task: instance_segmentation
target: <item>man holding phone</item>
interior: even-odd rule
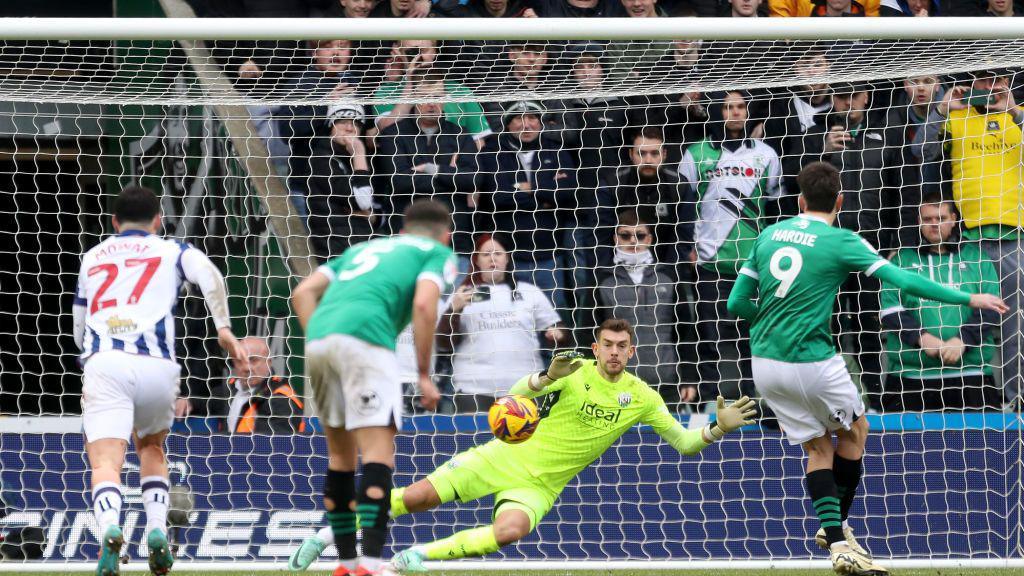
[[[965,240],[978,241],[985,255],[993,261],[999,274],[1002,296],[1013,312],[1003,316],[1001,326],[1001,369],[1004,394],[1008,402],[1019,402],[1022,387],[1021,366],[1021,288],[1024,284],[1022,265],[1024,258],[1024,214],[1020,207],[1024,205],[1022,151],[1024,112],[1017,104],[1010,88],[1010,73],[1005,70],[987,70],[969,74],[960,84],[951,88],[930,116],[926,129],[918,134],[915,144],[922,144],[922,155],[925,162],[939,162],[944,156],[951,162],[953,198],[962,216]]]

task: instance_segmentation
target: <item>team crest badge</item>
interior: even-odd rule
[[[621,408],[625,408],[631,403],[632,399],[631,394],[627,392],[623,392],[618,397],[618,402]]]
[[[987,122],[987,126],[986,130],[989,131],[999,131],[1000,129],[999,122],[996,120],[990,120]]]

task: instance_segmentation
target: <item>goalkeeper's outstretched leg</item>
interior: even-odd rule
[[[499,494],[496,498],[494,523],[461,531],[449,537],[437,540],[424,545],[415,546],[400,552],[391,560],[391,566],[401,573],[426,571],[423,562],[429,560],[446,560],[482,556],[495,552],[503,546],[518,541],[530,533],[538,521],[535,503],[504,499]],[[456,498],[455,492],[446,490],[447,486],[441,486],[442,495],[431,481],[424,479],[404,489],[398,489],[392,492],[392,515],[396,517],[405,513],[426,511]],[[522,500],[532,500],[528,495]]]

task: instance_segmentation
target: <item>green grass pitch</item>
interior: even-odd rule
[[[719,570],[534,570],[490,571],[436,570],[426,573],[433,576],[813,576],[835,574],[832,570]],[[893,576],[1008,576],[1021,574],[1021,570],[1012,568],[916,568],[912,569],[895,569],[890,572]],[[202,572],[172,571],[170,576],[258,576],[262,574],[289,574],[282,570],[261,572]],[[82,576],[88,572],[0,572],[1,576]],[[330,576],[331,572],[319,572],[311,571],[303,573],[309,576]],[[122,574],[149,574],[145,571],[126,571]]]

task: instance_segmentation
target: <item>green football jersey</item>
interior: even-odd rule
[[[679,425],[658,393],[637,377],[627,372],[614,384],[600,377],[595,361],[586,362],[574,373],[553,383],[544,389],[546,394],[535,399],[543,419],[532,437],[521,444],[508,444],[496,439],[474,449],[492,464],[525,470],[551,490],[558,492],[577,474],[598,458],[619,438],[635,424],[649,424],[659,435]]]
[[[851,231],[834,227],[822,220],[811,216],[801,215],[770,226],[758,235],[748,259],[739,272],[758,281],[759,305],[751,329],[751,351],[753,356],[794,363],[816,362],[828,359],[837,354],[830,326],[832,312],[840,287],[851,272],[863,272],[870,276],[880,267],[888,264],[869,243]]]
[[[341,255],[320,267],[318,271],[329,278],[331,282],[310,320],[306,330],[307,340],[315,340],[334,333],[348,335],[372,344],[394,350],[397,336],[411,321],[413,299],[417,282],[422,279],[434,281],[443,293],[449,290],[457,274],[456,256],[451,249],[432,239],[415,235],[404,234],[373,240],[352,246]]]

